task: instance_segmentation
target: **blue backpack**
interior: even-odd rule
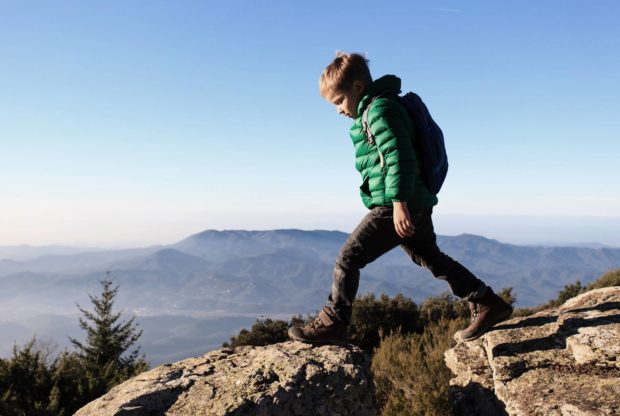
[[[448,160],[442,131],[432,118],[426,106],[418,95],[411,91],[403,96],[398,96],[399,101],[407,110],[414,124],[414,147],[421,159],[421,165],[420,175],[431,193],[438,194],[446,177],[448,168]],[[376,145],[374,138],[370,132],[368,125],[368,112],[371,102],[364,112],[362,121],[364,129],[371,144]],[[383,166],[384,160],[383,156],[380,152],[381,161]]]

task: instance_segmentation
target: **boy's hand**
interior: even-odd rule
[[[415,232],[415,228],[411,220],[409,212],[407,207],[406,202],[393,201],[393,219],[396,231],[398,235],[402,238],[407,238],[413,236]]]

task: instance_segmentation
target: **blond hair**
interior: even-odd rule
[[[341,91],[345,91],[350,89],[356,80],[362,81],[367,86],[372,83],[372,79],[368,65],[369,60],[359,53],[348,53],[338,51],[336,57],[324,70],[319,81],[320,93],[323,97],[327,92]]]

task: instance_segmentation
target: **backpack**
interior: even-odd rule
[[[432,194],[438,194],[446,177],[448,168],[448,160],[442,131],[432,118],[426,106],[418,95],[411,91],[403,96],[397,96],[400,102],[407,110],[413,122],[414,128],[414,147],[421,159],[421,165],[420,176]],[[378,147],[370,130],[368,123],[368,113],[373,101],[384,95],[379,95],[372,100],[363,113],[362,121],[362,125],[370,144]],[[382,154],[379,150],[379,152],[382,168],[385,162]]]

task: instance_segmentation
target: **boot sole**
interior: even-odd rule
[[[499,323],[509,319],[513,312],[513,308],[511,306],[510,308],[505,315],[501,315],[480,333],[474,336],[467,338],[460,338],[464,341],[470,341],[475,340],[479,338],[483,335],[485,334],[492,328]]]
[[[340,346],[348,345],[348,340],[331,339],[315,340],[301,337],[294,335],[289,332],[288,334],[291,339],[295,341],[301,342],[313,345],[342,345]]]

